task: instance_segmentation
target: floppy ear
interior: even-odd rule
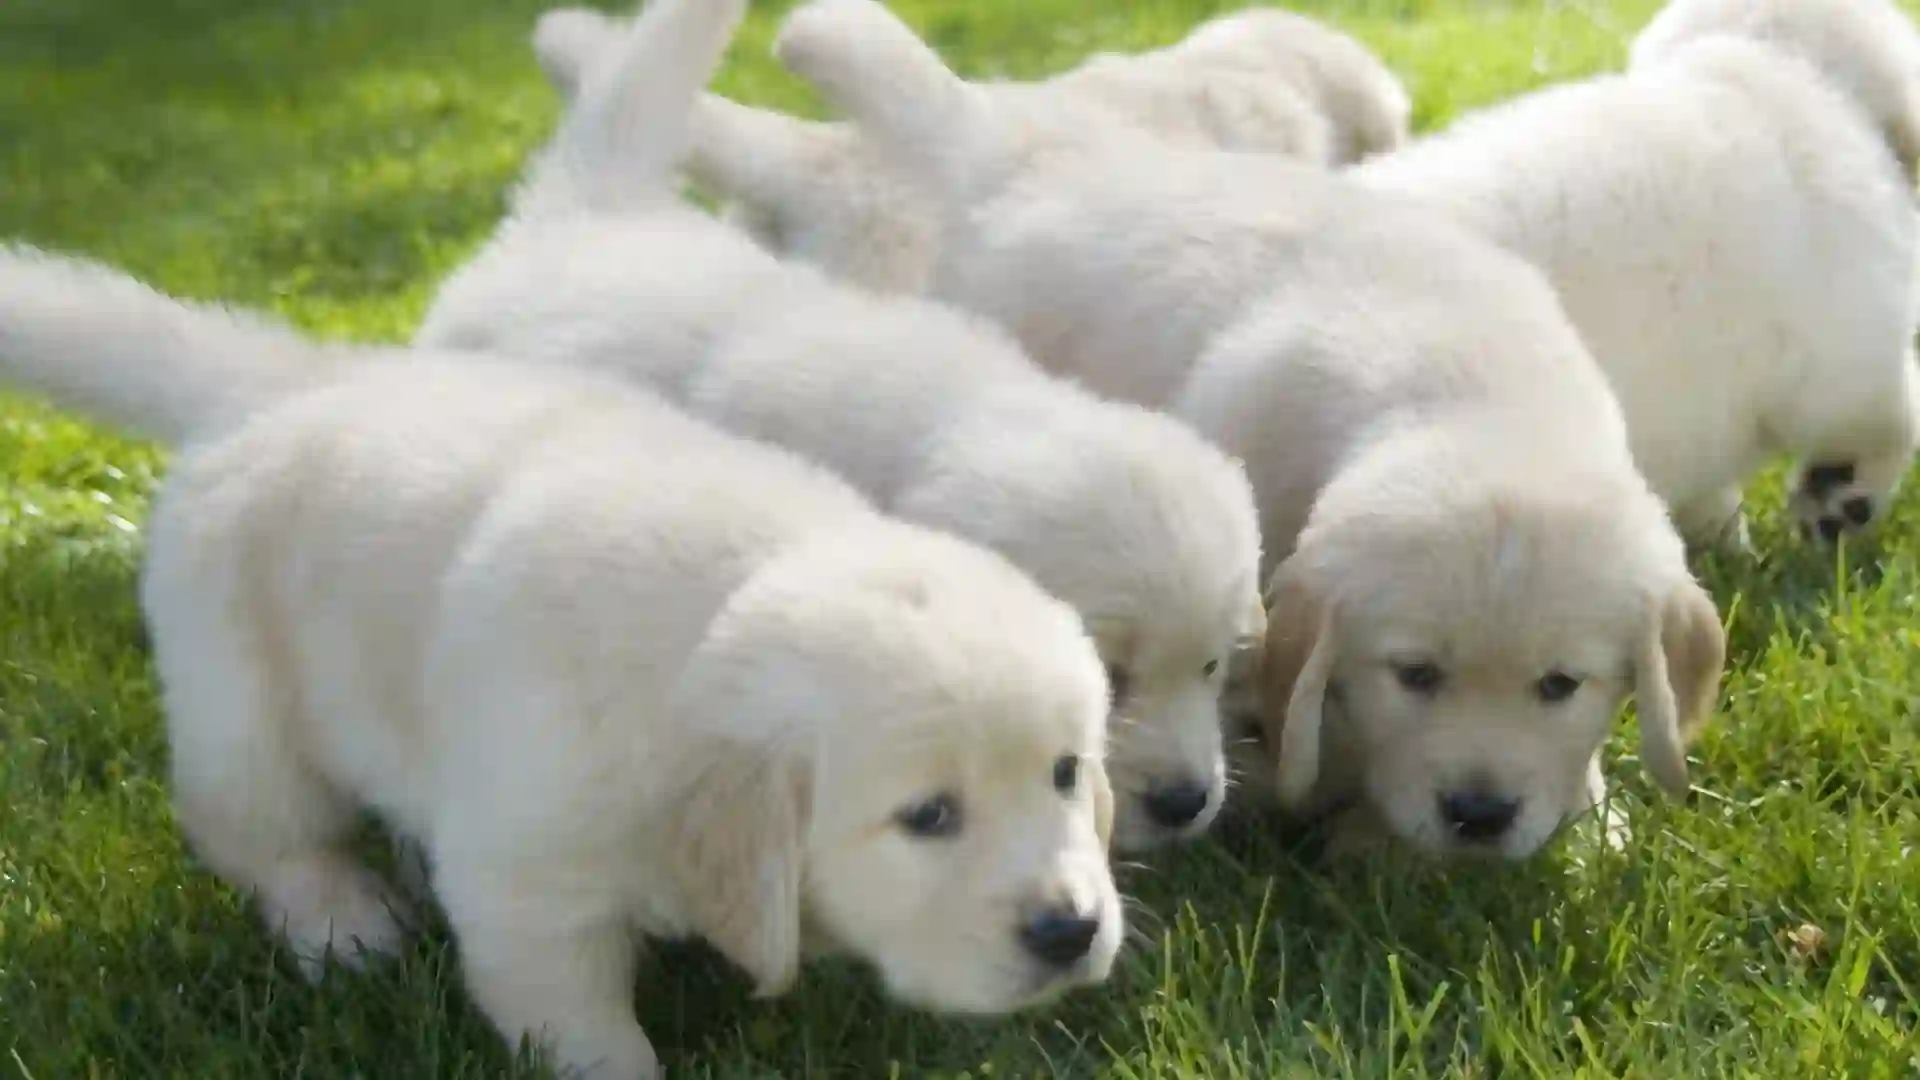
[[[554,8],[539,16],[531,40],[537,62],[552,88],[568,103],[574,98],[587,68],[608,50],[624,28],[613,18],[588,7]]]
[[[1283,805],[1296,806],[1308,799],[1319,776],[1324,700],[1334,658],[1331,605],[1325,603],[1289,564],[1282,564],[1273,579],[1268,594],[1268,629],[1261,664],[1261,720],[1267,744],[1277,756],[1277,789]]]
[[[803,832],[810,813],[810,794],[799,763],[779,747],[751,745],[717,737],[702,737],[680,764],[681,783],[664,834],[674,878],[687,906],[693,928],[754,979],[758,996],[773,996],[785,991],[796,978],[800,960]]]
[[[1899,110],[1885,125],[1886,141],[1902,167],[1906,181],[1910,187],[1920,179],[1920,92],[1909,91],[1902,102],[1906,107]]]
[[[1710,597],[1696,583],[1689,582],[1654,604],[1635,662],[1635,693],[1642,736],[1642,764],[1672,796],[1683,797],[1689,789],[1686,759],[1686,744],[1708,720],[1717,704],[1719,684],[1725,657],[1725,638],[1718,612]]]
[[[1114,799],[1110,782],[1104,767],[1089,770],[1092,781],[1091,785],[1094,805],[1096,831],[1103,850],[1110,852],[1114,813]]]

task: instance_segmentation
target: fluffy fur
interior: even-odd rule
[[[1001,559],[960,541],[884,519],[839,480],[778,451],[717,433],[617,379],[446,354],[317,347],[283,329],[179,304],[99,267],[11,249],[0,256],[0,366],[8,380],[113,421],[185,442],[153,512],[143,594],[168,716],[177,814],[199,856],[231,882],[254,892],[263,915],[310,965],[330,948],[390,951],[402,935],[400,901],[347,849],[359,810],[372,810],[431,853],[434,891],[452,921],[471,996],[509,1039],[545,1037],[562,1064],[622,1080],[657,1075],[656,1055],[633,1017],[634,935],[706,937],[772,994],[792,982],[804,952],[841,949],[872,962],[897,998],[941,1010],[997,1013],[1106,976],[1123,923],[1105,856],[1104,677],[1077,617]]]
[[[1350,840],[1386,830],[1429,851],[1525,855],[1602,795],[1597,753],[1625,696],[1638,697],[1644,763],[1668,790],[1686,791],[1685,740],[1711,713],[1725,643],[1713,603],[1689,575],[1679,537],[1631,460],[1623,420],[1601,375],[1538,272],[1438,215],[1370,194],[1323,172],[1268,156],[1144,148],[1135,135],[1088,114],[1059,125],[957,80],[903,25],[870,0],[816,0],[788,18],[777,51],[920,178],[970,229],[941,252],[941,293],[1003,321],[1049,365],[1113,394],[1170,407],[1245,462],[1257,491],[1272,573],[1263,683],[1266,718],[1255,768],[1290,806],[1309,813],[1354,805],[1341,819]]]
[[[1251,10],[1211,20],[1175,46],[1137,55],[1103,54],[1062,75],[1031,85],[986,84],[989,90],[1095,105],[1174,143],[1285,153],[1315,163],[1340,164],[1393,148],[1405,140],[1410,108],[1404,89],[1382,63],[1355,40],[1312,20],[1283,11]],[[921,286],[939,244],[938,212],[854,130],[840,124],[811,122],[708,95],[697,105],[687,163],[694,179],[728,200],[728,214],[770,250],[808,260],[843,278],[877,289],[912,292]],[[619,38],[620,22],[589,8],[550,11],[538,22],[532,44],[554,88],[571,99],[585,71]]]
[[[1693,540],[1745,542],[1740,486],[1764,461],[1783,452],[1801,459],[1792,505],[1804,531],[1833,540],[1879,517],[1911,459],[1920,428],[1920,383],[1913,358],[1915,230],[1912,184],[1920,101],[1920,42],[1907,20],[1886,0],[1675,0],[1636,42],[1632,71],[1542,91],[1466,118],[1446,132],[1360,168],[1362,182],[1442,207],[1545,270],[1621,398],[1639,465]]]
[[[533,164],[507,221],[476,260],[449,280],[420,331],[418,341],[621,372],[731,430],[785,445],[835,469],[893,513],[967,537],[1002,553],[1083,614],[1112,673],[1116,699],[1109,768],[1118,793],[1116,843],[1128,849],[1195,834],[1210,824],[1224,799],[1225,769],[1217,700],[1233,651],[1260,636],[1259,539],[1252,495],[1241,468],[1181,423],[1133,406],[1106,403],[1040,372],[1002,332],[921,300],[882,298],[836,285],[814,270],[781,264],[742,235],[681,203],[665,173],[649,169],[676,157],[684,119],[709,69],[665,85],[652,67],[656,45],[643,24],[586,83],[552,144]]]

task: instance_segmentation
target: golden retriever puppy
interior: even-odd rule
[[[10,382],[184,446],[153,512],[143,593],[168,715],[176,811],[199,856],[256,901],[310,967],[330,948],[390,951],[402,935],[393,892],[347,850],[358,812],[370,809],[427,849],[472,997],[508,1039],[543,1038],[561,1063],[593,1077],[654,1078],[659,1065],[632,1011],[635,936],[705,937],[772,994],[793,982],[803,954],[827,948],[867,959],[901,1001],[962,1014],[1007,1011],[1108,974],[1123,922],[1103,848],[1106,683],[1076,615],[998,557],[951,538],[884,519],[843,483],[778,451],[720,434],[607,376],[449,355],[311,345],[284,329],[179,304],[101,268],[17,249],[0,254],[0,370]]]
[[[781,263],[741,234],[680,201],[671,179],[691,108],[714,65],[742,0],[656,0],[578,97],[551,145],[533,163],[507,218],[483,253],[448,280],[419,331],[417,342],[618,371],[729,430],[782,445],[834,469],[891,513],[974,540],[1003,554],[1084,616],[1110,669],[1115,701],[1109,768],[1118,792],[1116,843],[1129,850],[1195,835],[1208,827],[1225,799],[1226,767],[1217,701],[1232,655],[1261,634],[1258,527],[1252,493],[1242,468],[1182,423],[1135,406],[1104,402],[1041,371],[997,328],[919,299],[880,297],[835,283],[811,268]]]
[[[1638,697],[1644,763],[1669,791],[1686,791],[1685,740],[1711,713],[1725,644],[1716,609],[1691,576],[1666,510],[1633,466],[1622,418],[1607,385],[1539,272],[1443,217],[1274,156],[1164,149],[1148,154],[1135,134],[1089,115],[1051,127],[954,77],[906,27],[870,0],[816,0],[788,17],[778,54],[902,161],[970,227],[942,249],[942,294],[1002,320],[1049,365],[1110,393],[1170,408],[1245,462],[1258,497],[1271,576],[1261,755],[1249,767],[1305,814],[1340,808],[1348,840],[1389,833],[1430,852],[1525,856],[1601,796],[1597,754],[1625,697]]]
[[[1622,401],[1637,462],[1694,542],[1746,546],[1741,484],[1770,458],[1788,453],[1801,461],[1790,505],[1804,533],[1831,541],[1866,527],[1885,510],[1920,441],[1920,373],[1913,356],[1916,237],[1912,188],[1920,109],[1920,35],[1888,0],[1674,0],[1636,42],[1632,70],[1544,90],[1467,117],[1449,130],[1360,168],[1358,178],[1376,189],[1417,197],[1449,212],[1545,270]]]
[[[1281,11],[1254,9],[1211,20],[1175,46],[1135,55],[1100,54],[1070,72],[1030,85],[988,84],[990,91],[1063,99],[1104,108],[1170,142],[1276,152],[1323,164],[1342,164],[1398,146],[1406,137],[1411,103],[1399,82],[1381,62],[1351,37],[1305,17]],[[918,290],[939,242],[939,216],[856,131],[840,124],[811,122],[708,95],[697,104],[686,165],[698,183],[727,199],[729,216],[770,250],[807,260],[847,280],[890,292]],[[534,51],[554,88],[571,99],[586,69],[620,38],[620,22],[591,9],[566,7],[543,15],[533,37]]]

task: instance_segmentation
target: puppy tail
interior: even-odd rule
[[[284,325],[211,306],[180,302],[101,264],[42,252],[29,246],[0,246],[0,380],[149,439],[176,445],[212,425],[241,418],[250,411],[323,378],[353,349],[309,342]]]
[[[542,14],[537,21],[531,39],[535,57],[546,79],[564,101],[573,102],[586,73],[605,54],[610,53],[613,43],[625,28],[617,18],[591,8],[573,7],[553,9]]]
[[[789,15],[776,40],[775,53],[783,65],[818,88],[833,105],[847,115],[908,175],[943,192],[957,189],[987,143],[991,113],[982,90],[960,78],[911,29],[875,0],[812,0]]]
[[[567,58],[581,56],[572,50],[589,36],[576,23],[572,30],[564,20],[549,31],[548,44],[563,70],[575,70],[574,101],[552,143],[534,167],[516,202],[521,215],[618,210],[673,194],[675,169],[685,153],[695,102],[717,70],[747,5],[747,0],[651,0],[623,33],[605,45],[599,56],[571,69]]]

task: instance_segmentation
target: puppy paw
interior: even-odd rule
[[[361,968],[370,957],[396,954],[403,942],[410,913],[404,902],[375,875],[346,856],[329,851],[285,861],[258,892],[263,914],[269,926],[283,934],[304,977],[317,981],[329,959],[350,968]]]
[[[1797,519],[1802,538],[1836,544],[1843,536],[1856,535],[1871,524],[1879,510],[1878,499],[1859,479],[1856,463],[1809,464],[1802,469],[1790,500],[1790,506]]]

